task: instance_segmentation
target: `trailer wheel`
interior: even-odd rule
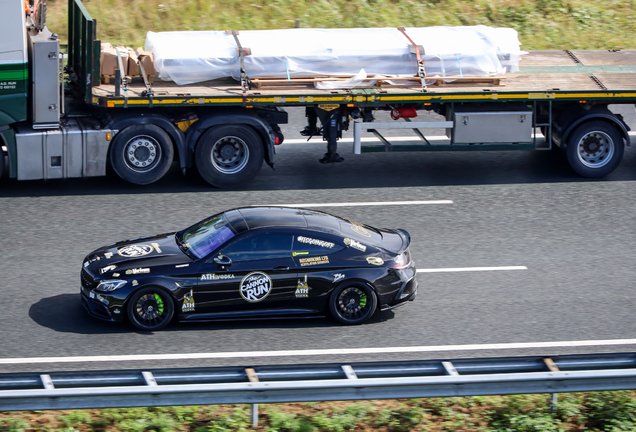
[[[623,138],[618,130],[607,122],[601,121],[591,121],[576,128],[568,139],[567,146],[567,154],[568,160],[572,168],[579,174],[584,177],[595,178],[603,177],[611,173],[619,164],[623,156],[624,150]]]
[[[134,125],[126,128],[116,135],[110,149],[110,160],[114,170],[121,178],[131,183],[142,185],[153,183],[163,177],[172,163],[174,155],[174,149],[169,135],[160,127],[153,125]]]
[[[264,157],[264,149],[262,140],[256,132],[248,126],[234,125],[223,125],[210,128],[202,135],[196,149],[196,164],[199,172],[204,179],[213,186],[221,188],[231,188],[239,186],[252,179],[258,172],[262,165]]]

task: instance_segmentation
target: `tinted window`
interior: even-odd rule
[[[306,236],[295,236],[292,252],[293,256],[297,257],[316,255],[323,255],[332,253],[343,249],[343,247],[335,243],[315,236],[308,235]]]
[[[227,256],[234,260],[246,260],[267,259],[287,257],[291,256],[292,235],[276,234],[270,235],[262,235],[252,236],[239,240],[221,251],[222,254]]]
[[[186,253],[190,253],[199,258],[204,257],[235,235],[228,225],[224,215],[216,215],[176,234],[177,241]]]

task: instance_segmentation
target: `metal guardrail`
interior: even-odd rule
[[[614,353],[608,354],[522,357],[388,362],[373,362],[342,364],[268,365],[249,367],[223,367],[176,369],[57,372],[45,374],[33,373],[0,373],[0,411],[213,404],[248,404],[317,401],[436,397],[619,390],[636,389],[636,353]]]

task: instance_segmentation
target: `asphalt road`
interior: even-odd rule
[[[176,167],[159,183],[145,187],[130,186],[112,176],[96,179],[37,182],[2,181],[0,189],[0,289],[4,298],[0,305],[0,371],[143,368],[155,367],[378,360],[629,351],[633,345],[498,349],[494,344],[630,339],[636,335],[635,304],[636,293],[634,248],[636,203],[636,150],[628,147],[622,165],[606,179],[593,181],[579,178],[556,152],[511,152],[350,155],[350,146],[340,146],[346,163],[326,166],[317,162],[324,152],[323,142],[279,146],[275,171],[265,166],[253,183],[238,192],[212,189],[196,176],[182,177]],[[79,302],[79,272],[83,257],[93,249],[118,240],[180,229],[210,214],[240,205],[383,202],[450,199],[453,204],[328,207],[320,209],[373,225],[405,228],[413,235],[412,255],[420,269],[510,266],[526,266],[527,270],[419,273],[419,298],[400,309],[376,315],[369,324],[342,328],[329,319],[252,321],[173,325],[161,332],[140,333],[125,325],[107,324],[87,316]],[[443,349],[411,353],[324,355],[294,355],[246,358],[239,353],[250,351],[307,350],[475,345],[447,352]],[[92,361],[33,363],[23,358],[126,355],[181,354],[191,353],[233,353],[224,358],[185,360]]]

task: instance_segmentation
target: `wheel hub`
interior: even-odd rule
[[[614,153],[614,144],[612,139],[606,133],[599,131],[594,131],[587,134],[580,139],[577,147],[579,159],[584,166],[591,168],[599,168],[609,163]]]
[[[137,136],[127,143],[125,153],[126,163],[132,168],[139,171],[146,171],[154,167],[158,162],[160,160],[161,152],[159,145],[154,138],[147,136]]]
[[[245,168],[249,160],[249,149],[247,145],[241,138],[231,136],[222,138],[216,142],[212,148],[211,160],[214,167],[220,172],[224,174],[234,174],[239,172]]]

